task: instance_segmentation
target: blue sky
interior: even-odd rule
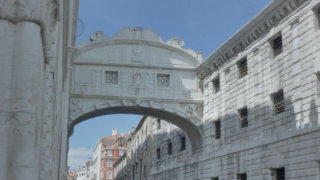
[[[148,29],[152,29],[158,33],[162,38],[165,41],[173,37],[178,37],[186,43],[186,48],[191,48],[197,51],[203,51],[205,59],[209,55],[243,26],[272,0],[80,0],[79,14],[79,18],[84,22],[85,28],[83,35],[78,38],[77,42],[84,41],[88,41],[90,34],[94,34],[96,30],[103,31],[110,38],[123,27],[142,27]],[[80,123],[75,128],[74,134],[70,139],[70,151],[69,156],[72,168],[75,168],[83,159],[87,159],[95,144],[99,138],[110,135],[113,128],[119,129],[120,133],[127,133],[132,127],[136,125],[141,116],[133,115],[110,115],[108,116],[103,116]]]

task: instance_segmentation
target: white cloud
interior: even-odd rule
[[[92,154],[92,151],[88,149],[84,148],[70,148],[68,154],[68,165],[69,165],[71,170],[77,170],[80,165],[89,159]]]

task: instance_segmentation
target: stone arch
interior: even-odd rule
[[[88,100],[78,99],[73,99],[71,105],[72,112],[70,112],[70,116],[68,128],[68,133],[70,137],[72,135],[74,126],[81,122],[88,120],[88,119],[103,115],[118,114],[134,114],[145,115],[154,117],[162,119],[175,125],[185,131],[189,138],[191,143],[192,149],[194,152],[202,146],[202,135],[200,129],[199,130],[201,119],[194,115],[198,111],[202,111],[197,104],[174,103],[166,102],[143,101],[131,100],[100,100],[92,101],[88,104]]]
[[[201,146],[202,139],[200,128],[202,116],[203,104],[203,98],[201,90],[198,87],[198,79],[196,69],[202,59],[201,53],[197,53],[190,49],[183,49],[184,42],[177,39],[173,38],[164,43],[153,30],[143,30],[140,28],[123,28],[113,39],[108,39],[102,32],[98,32],[91,38],[91,42],[82,42],[74,51],[72,59],[72,69],[71,88],[69,110],[69,134],[72,134],[73,128],[76,124],[96,116],[119,113],[141,114],[163,119],[171,123],[176,125],[186,132],[191,142],[193,152]]]

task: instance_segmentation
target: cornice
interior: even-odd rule
[[[275,0],[265,8],[234,35],[221,46],[213,53],[202,63],[198,66],[197,71],[200,79],[204,79],[217,70],[225,63],[229,60],[238,55],[237,54],[245,49],[258,39],[266,34],[274,27],[279,24],[280,21],[284,19],[288,16],[298,8],[310,1],[311,0]]]
[[[151,46],[159,48],[167,49],[167,50],[175,52],[189,58],[189,59],[193,60],[196,64],[200,64],[200,61],[198,57],[197,58],[198,54],[189,52],[189,51],[184,49],[175,47],[164,43],[151,41],[142,40],[134,39],[110,39],[112,40],[107,40],[99,42],[95,42],[87,43],[84,47],[80,47],[76,48],[75,59],[84,53],[85,53],[96,48],[104,47],[105,46],[124,45],[140,45]]]

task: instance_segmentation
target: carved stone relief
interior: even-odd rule
[[[143,52],[142,47],[141,45],[134,45],[130,48],[132,48],[132,52],[131,59],[132,62],[143,62],[144,60]]]
[[[118,84],[118,72],[116,71],[105,71],[105,83],[108,84]]]
[[[157,86],[159,87],[166,88],[170,87],[170,74],[157,74]]]

